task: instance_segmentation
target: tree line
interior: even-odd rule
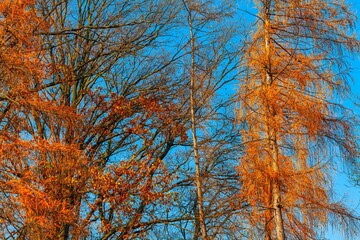
[[[351,94],[351,73],[348,57],[358,53],[360,44],[354,33],[355,15],[346,1],[328,0],[265,0],[243,1],[184,0],[2,0],[0,7],[0,239],[245,239],[323,239],[329,226],[337,227],[351,238],[359,233],[359,217],[356,211],[347,207],[346,202],[334,201],[331,181],[336,167],[343,164],[350,173],[357,173],[359,149],[357,135],[358,120],[353,111],[342,104]]]

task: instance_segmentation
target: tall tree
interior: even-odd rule
[[[223,103],[216,103],[214,99],[221,86],[234,79],[233,73],[237,65],[234,60],[237,52],[231,52],[229,43],[233,35],[233,30],[230,26],[226,27],[225,23],[233,14],[233,5],[228,2],[224,2],[220,4],[216,1],[211,1],[183,0],[184,6],[187,17],[187,23],[189,34],[189,76],[190,86],[189,99],[191,134],[194,159],[195,171],[194,181],[196,186],[196,196],[194,200],[195,223],[193,235],[193,239],[198,239],[201,234],[201,239],[212,239],[219,235],[218,231],[222,221],[215,211],[223,208],[222,214],[224,215],[223,227],[228,221],[225,216],[231,215],[235,208],[229,208],[225,210],[233,201],[229,198],[220,198],[222,191],[219,186],[234,190],[229,183],[233,180],[230,173],[228,180],[221,181],[217,171],[224,171],[225,170],[214,166],[219,163],[216,157],[216,152],[227,144],[225,140],[215,144],[218,135],[225,137],[235,133],[229,129],[228,135],[216,132],[216,128],[221,125],[221,121],[216,115],[219,114],[219,108],[225,110]],[[216,122],[215,118],[218,118],[216,127],[209,122]],[[233,99],[227,99],[231,106]],[[228,154],[224,154],[224,158],[228,157]],[[217,73],[222,71],[222,75]],[[224,113],[224,116],[228,117],[228,115]]]
[[[326,173],[333,158],[338,155],[347,160],[358,156],[357,144],[352,130],[353,122],[348,116],[348,111],[335,100],[349,95],[348,78],[344,53],[359,50],[359,43],[351,33],[354,17],[345,2],[319,0],[313,1],[260,0],[255,2],[258,10],[257,28],[247,49],[247,63],[248,73],[239,91],[240,102],[239,119],[247,126],[242,132],[245,143],[245,151],[238,169],[242,182],[241,195],[245,197],[252,208],[252,216],[251,225],[261,227],[265,239],[315,239],[321,227],[325,227],[332,215],[343,223],[350,224],[354,217],[343,204],[331,202],[329,191],[330,178]],[[352,230],[345,224],[346,230]]]
[[[177,13],[171,4],[149,1],[85,1],[4,1],[1,6],[2,56],[8,59],[2,66],[2,99],[1,186],[1,230],[3,238],[60,239],[74,239],[91,236],[104,239],[118,237],[123,239],[128,238],[136,231],[140,235],[148,225],[140,223],[146,213],[149,218],[153,215],[145,211],[148,204],[166,199],[161,191],[166,185],[167,172],[162,161],[180,135],[185,139],[185,132],[179,120],[178,107],[174,105],[176,89],[166,77],[165,68],[178,54],[158,56],[148,54],[157,47],[155,43],[169,22]]]
[[[197,120],[195,114],[196,109],[196,105],[195,101],[197,89],[196,84],[196,68],[195,64],[196,52],[196,44],[195,46],[196,39],[194,33],[194,21],[193,16],[195,12],[194,9],[198,4],[195,2],[190,2],[190,4],[183,0],[184,6],[188,14],[188,20],[190,40],[191,57],[190,78],[190,117],[191,127],[193,146],[193,150],[195,162],[195,180],[197,191],[197,196],[196,200],[197,204],[197,216],[198,216],[202,239],[207,239],[207,234],[205,220],[204,207],[204,203],[202,185],[202,168],[201,170],[199,151],[197,136]],[[195,230],[194,240],[198,238]]]
[[[42,41],[39,33],[48,30],[49,24],[36,12],[35,1],[30,0],[26,1],[1,1],[0,6],[1,18],[0,22],[1,40],[1,115],[0,165],[1,171],[1,182],[0,186],[1,192],[0,201],[1,209],[1,238],[22,238],[26,236],[36,239],[42,238],[38,226],[45,227],[54,217],[62,220],[71,219],[72,213],[66,210],[63,199],[47,198],[36,173],[47,151],[52,153],[64,147],[52,140],[47,142],[42,140],[41,133],[44,130],[40,129],[34,133],[33,129],[37,128],[36,116],[50,114],[57,119],[61,119],[67,122],[71,118],[76,117],[73,111],[49,100],[39,93],[39,88],[47,76],[53,72],[52,67],[48,65],[44,59],[46,54],[43,48]],[[50,225],[45,232],[51,232],[55,226]],[[65,152],[69,153],[73,150],[73,146],[69,146]],[[66,156],[77,156],[77,150]]]
[[[328,191],[328,167],[331,162],[324,158],[340,154],[350,159],[357,154],[352,132],[352,122],[346,109],[335,103],[338,97],[347,94],[347,80],[342,53],[357,48],[358,43],[349,34],[353,18],[345,7],[330,1],[294,1],[276,0],[258,1],[259,25],[245,53],[247,76],[240,90],[242,125],[234,125],[234,93],[232,83],[240,73],[244,50],[231,42],[242,44],[242,36],[230,26],[234,23],[230,1],[166,0],[4,0],[0,5],[0,239],[179,239],[233,239],[257,237],[262,230],[267,239],[287,237],[301,239],[314,238],[322,225],[326,225],[332,214],[348,225],[354,217],[341,203],[330,203]],[[238,174],[235,167],[245,145]],[[259,231],[244,231],[248,225],[259,227]],[[241,133],[245,141],[244,146],[239,143]]]

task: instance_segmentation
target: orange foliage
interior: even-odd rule
[[[156,134],[173,139],[180,137],[186,139],[185,129],[176,120],[176,107],[172,104],[151,96],[141,96],[131,99],[113,94],[109,96],[89,91],[83,93],[86,103],[79,110],[60,99],[55,99],[42,90],[45,80],[49,75],[59,73],[63,77],[58,84],[72,84],[74,79],[71,67],[63,66],[50,66],[45,63],[45,54],[39,32],[48,30],[48,26],[35,10],[35,0],[7,0],[0,2],[0,73],[1,77],[0,90],[1,123],[0,132],[0,189],[2,193],[0,199],[1,216],[0,227],[7,230],[0,234],[0,238],[20,238],[24,236],[33,239],[60,239],[70,235],[75,238],[88,235],[88,230],[95,221],[101,222],[101,232],[113,231],[118,232],[124,231],[124,237],[130,229],[122,227],[121,219],[128,219],[134,216],[141,218],[140,205],[165,198],[160,191],[170,179],[163,177],[154,176],[155,172],[168,176],[156,148],[152,149],[151,145],[154,140],[152,133],[153,129],[162,129]],[[130,160],[120,159],[110,163],[109,156],[105,157],[103,142],[110,141],[120,134],[114,132],[118,128],[119,121],[124,123],[124,139],[131,139],[125,146],[131,146],[133,153]],[[116,220],[112,222],[108,220],[109,212],[113,212]],[[139,150],[138,144],[147,150]],[[94,116],[99,113],[101,117]]]
[[[347,34],[346,29],[352,26],[352,19],[345,7],[328,1],[274,1],[268,0],[258,4],[260,15],[264,21],[259,24],[257,32],[253,35],[253,43],[247,50],[247,65],[249,74],[239,91],[241,107],[238,120],[247,124],[242,133],[246,145],[238,170],[242,183],[241,197],[245,197],[252,208],[250,224],[261,228],[266,234],[267,239],[272,239],[275,235],[275,210],[273,201],[276,196],[274,186],[279,189],[281,201],[277,206],[281,212],[282,224],[288,239],[315,239],[319,229],[327,225],[330,215],[335,212],[339,218],[352,215],[340,204],[332,204],[329,195],[330,178],[326,173],[329,168],[329,160],[333,158],[334,148],[342,149],[343,157],[355,157],[357,152],[356,143],[351,132],[352,123],[340,114],[343,109],[340,105],[331,102],[339,94],[347,95],[347,79],[336,72],[342,65],[342,50],[352,50],[358,46],[358,41]],[[342,209],[340,213],[337,209]]]

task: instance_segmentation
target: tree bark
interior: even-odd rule
[[[271,179],[271,189],[272,201],[271,201],[273,212],[274,210],[273,216],[275,224],[275,228],[276,232],[277,240],[284,240],[285,236],[283,222],[281,206],[281,198],[280,187],[276,176],[277,176],[279,171],[278,160],[279,162],[278,154],[277,131],[271,126],[270,119],[275,117],[276,113],[269,104],[270,103],[266,102],[266,115],[267,121],[266,126],[268,145],[271,155],[271,164],[270,166],[275,175],[275,179]],[[264,84],[265,92],[271,85],[273,80],[272,76],[271,65],[271,45],[270,24],[271,18],[270,12],[272,1],[270,0],[266,0],[264,8],[264,27],[265,35],[264,39],[265,43],[265,51],[267,60],[265,80],[263,84]],[[267,236],[266,238],[271,237],[272,236]]]
[[[203,208],[204,208],[203,203],[203,197],[202,184],[201,173],[200,158],[198,148],[198,144],[196,130],[196,121],[195,110],[196,106],[195,97],[196,90],[195,81],[196,81],[195,76],[195,38],[193,32],[192,18],[190,9],[188,9],[184,1],[184,3],[188,11],[188,19],[190,36],[191,52],[191,64],[190,87],[190,112],[192,135],[193,145],[193,149],[195,161],[195,179],[197,192],[198,214],[199,222],[201,230],[201,235],[203,240],[207,240],[207,234],[205,222],[205,218]]]

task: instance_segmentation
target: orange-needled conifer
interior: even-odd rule
[[[247,49],[247,65],[248,73],[239,91],[240,104],[239,119],[246,125],[242,133],[245,143],[245,150],[238,169],[242,183],[241,196],[245,197],[251,207],[250,225],[261,229],[254,234],[261,235],[266,239],[315,239],[331,220],[339,220],[346,231],[351,232],[356,221],[354,215],[341,203],[331,201],[329,170],[335,160],[350,160],[357,156],[357,145],[353,131],[354,123],[349,112],[338,101],[349,94],[348,76],[344,54],[357,50],[360,44],[351,33],[354,21],[354,17],[345,3],[340,1],[308,0],[291,1],[283,0],[260,0],[255,2],[258,10],[257,28]]]
[[[50,67],[43,61],[45,53],[42,47],[42,41],[38,33],[47,29],[48,25],[38,14],[35,8],[35,1],[31,0],[23,1],[1,1],[0,6],[0,12],[1,16],[0,23],[1,41],[0,45],[1,98],[1,128],[0,146],[1,190],[1,238],[20,238],[26,236],[29,231],[32,238],[40,238],[38,227],[49,226],[45,232],[50,232],[57,226],[52,224],[57,219],[65,219],[70,222],[72,214],[65,206],[66,202],[61,199],[47,197],[46,190],[42,177],[39,173],[39,169],[47,166],[43,156],[58,151],[63,151],[65,155],[77,155],[77,151],[73,152],[72,146],[65,148],[62,144],[42,140],[39,131],[37,135],[31,134],[31,122],[36,125],[36,116],[40,114],[51,114],[65,120],[74,115],[69,109],[63,108],[41,96],[37,89],[50,71]]]

